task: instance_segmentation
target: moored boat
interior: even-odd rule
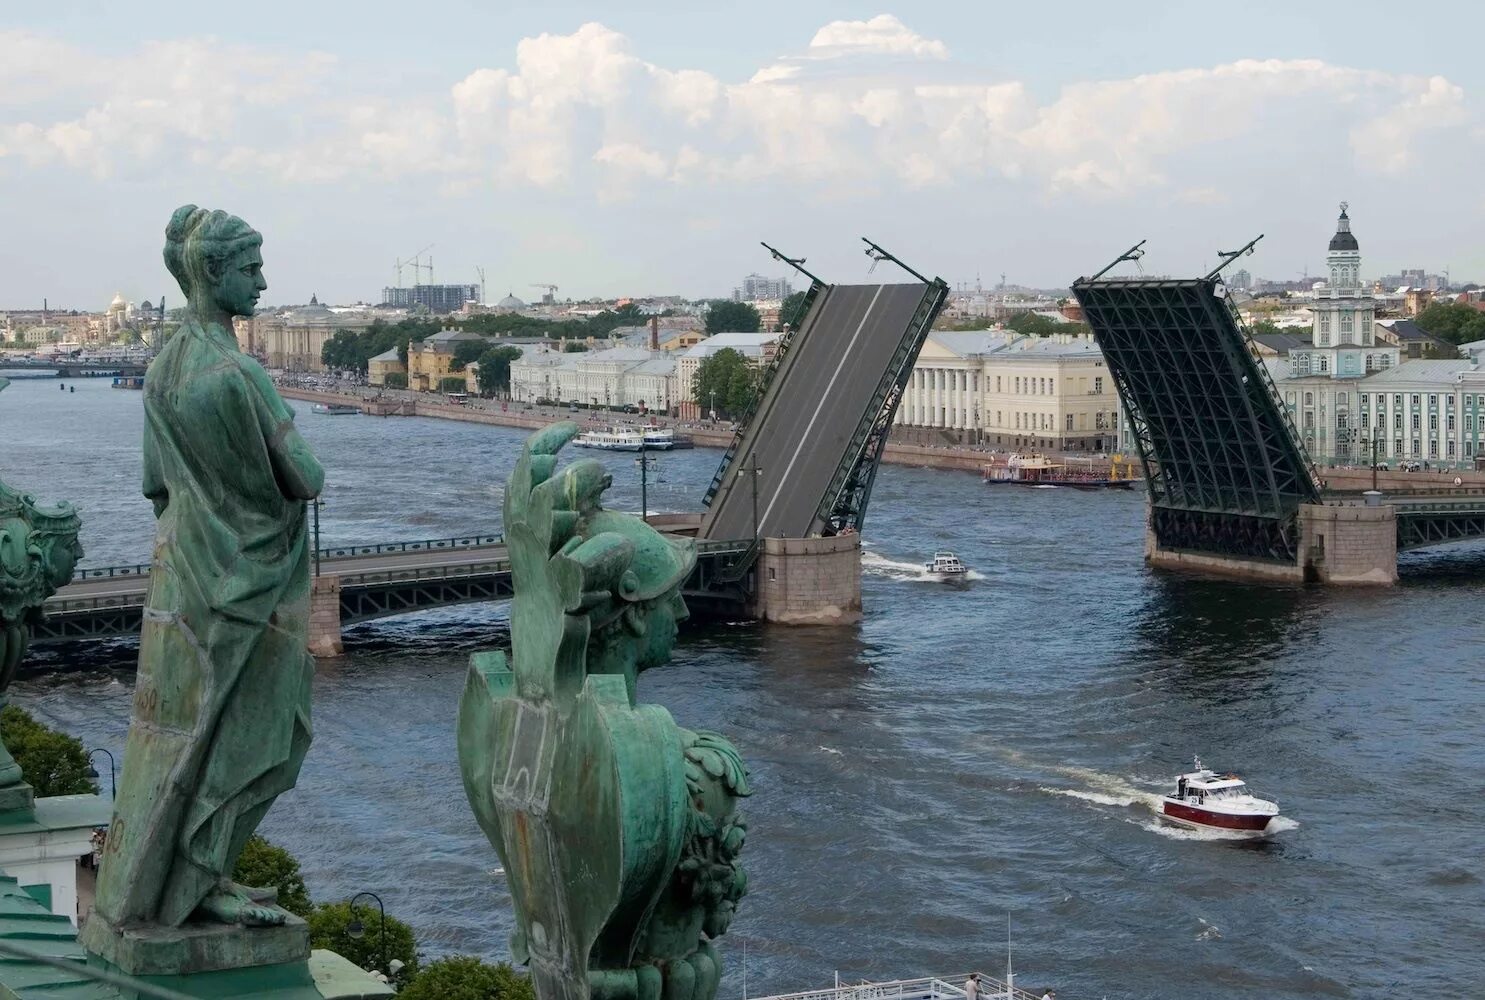
[[[643,442],[646,450],[671,450],[676,443],[674,431],[670,428],[646,427],[643,431]]]
[[[1111,457],[1107,472],[1095,466],[1093,458],[1068,457],[1062,463],[1058,463],[1041,454],[1010,454],[1003,462],[993,462],[982,467],[982,478],[986,483],[1016,485],[1044,488],[1063,486],[1086,490],[1106,488],[1131,489],[1136,481],[1133,464],[1119,456]]]
[[[612,427],[601,430],[586,431],[580,434],[574,439],[573,444],[578,447],[618,451],[639,451],[645,446],[644,435],[637,429],[620,427]]]
[[[311,408],[313,413],[328,415],[345,415],[358,414],[362,411],[359,406],[344,404],[334,404],[314,403]]]
[[[1177,776],[1175,792],[1162,798],[1162,814],[1167,820],[1187,827],[1253,833],[1264,832],[1279,811],[1277,803],[1255,797],[1244,781],[1235,774],[1220,775],[1203,766],[1198,756],[1194,771]]]

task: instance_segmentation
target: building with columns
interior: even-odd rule
[[[1413,461],[1440,466],[1469,465],[1480,451],[1481,412],[1485,407],[1485,385],[1474,359],[1402,360],[1400,348],[1376,337],[1375,302],[1369,286],[1362,283],[1360,246],[1353,233],[1345,202],[1327,251],[1328,280],[1315,284],[1309,345],[1292,350],[1286,359],[1266,361],[1275,373],[1276,384],[1311,459],[1322,464],[1368,465],[1373,459],[1393,465]]]
[[[894,417],[894,437],[928,443],[971,443],[1016,450],[1112,452],[1119,449],[1118,395],[1099,348],[1090,335],[1026,336],[1007,329],[963,332],[934,331],[927,337]]]

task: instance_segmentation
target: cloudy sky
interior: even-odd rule
[[[483,0],[197,2],[71,0],[49,4],[5,4],[0,49],[0,309],[41,304],[100,309],[117,290],[132,299],[180,298],[160,261],[161,232],[173,208],[187,201],[237,212],[266,234],[267,303],[375,300],[397,260],[431,243],[436,281],[473,281],[484,266],[490,299],[554,281],[563,295],[726,294],[745,272],[781,273],[756,244],[761,238],[808,259],[828,281],[866,280],[863,234],[952,283],[1064,285],[1146,236],[1152,273],[1196,272],[1219,249],[1267,233],[1249,269],[1276,278],[1318,270],[1340,199],[1348,200],[1369,275],[1415,266],[1485,280],[1482,92],[1485,70],[1472,41],[1475,7],[1445,0],[1415,20],[1395,4],[1104,2],[861,4],[764,0],[722,6],[653,2],[641,13],[565,0],[506,9]]]

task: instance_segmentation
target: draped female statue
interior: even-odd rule
[[[278,925],[286,918],[263,894],[228,881],[239,853],[278,795],[294,786],[311,737],[310,704],[313,663],[306,651],[309,587],[305,503],[319,494],[324,472],[294,427],[293,416],[260,365],[238,349],[232,317],[251,315],[264,288],[260,235],[238,217],[189,205],[176,210],[166,231],[165,262],[188,299],[185,321],[152,362],[145,381],[144,491],[158,518],[133,711],[115,809],[101,862],[95,908],[85,940],[100,920],[116,934],[132,927],[210,923]]]

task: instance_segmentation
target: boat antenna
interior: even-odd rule
[[[742,1000],[747,1000],[747,939],[744,937],[742,941]]]
[[[1199,772],[1204,769],[1201,762],[1199,755],[1195,755],[1194,758],[1195,770]]]
[[[1006,994],[1007,1000],[1013,1000],[1014,996],[1014,978],[1012,969],[1011,952],[1011,915],[1009,911],[1007,913],[1007,961],[1006,976],[1007,990]]]

